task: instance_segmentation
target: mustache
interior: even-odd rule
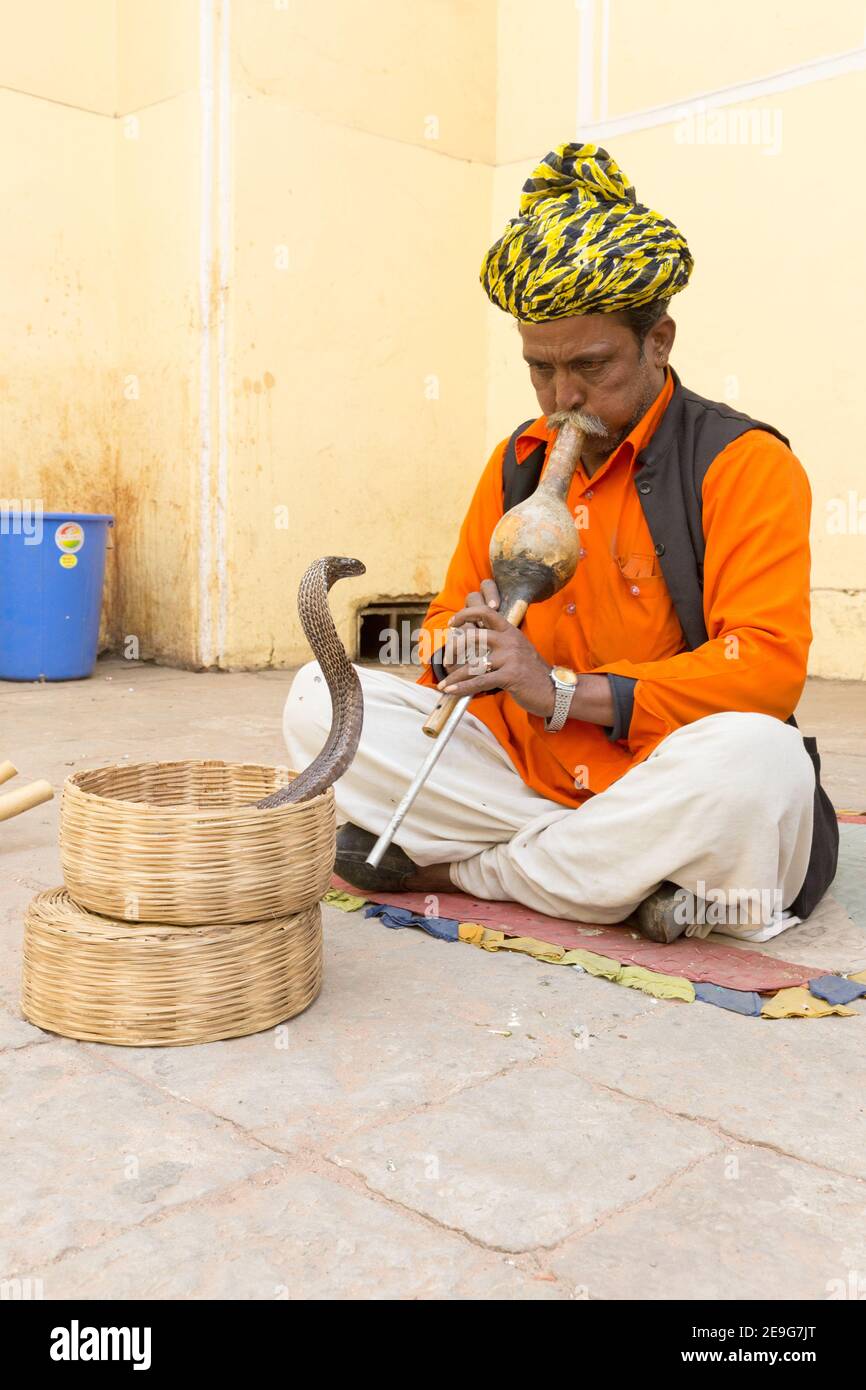
[[[607,425],[596,415],[579,410],[566,410],[553,413],[547,416],[547,425],[549,429],[560,429],[566,422],[581,430],[584,434],[597,437],[606,437],[608,433]]]

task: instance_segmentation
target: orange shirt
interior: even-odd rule
[[[759,711],[785,720],[794,710],[804,683],[811,635],[809,616],[809,483],[801,464],[783,442],[764,431],[749,431],[724,449],[707,472],[703,490],[703,526],[705,538],[704,613],[709,641],[689,652],[660,567],[634,483],[636,457],[657,428],[674,390],[669,371],[663,388],[645,416],[590,479],[579,464],[567,499],[581,538],[581,558],[572,582],[547,601],[530,606],[521,628],[547,663],[564,665],[583,673],[615,673],[636,679],[634,710],[627,737],[612,743],[603,727],[572,718],[557,735],[544,731],[544,718],[527,713],[506,692],[474,698],[469,707],[507,751],[522,779],[551,800],[572,806],[610,785],[675,729],[707,715],[728,710]],[[502,511],[502,465],[506,439],[495,448],[476,488],[441,590],[424,619],[434,653],[443,644],[447,621],[490,573],[489,540]],[[553,439],[540,416],[515,442],[519,465],[540,441]],[[420,684],[437,684],[429,665],[418,679]]]

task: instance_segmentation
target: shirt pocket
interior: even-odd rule
[[[611,562],[607,583],[593,591],[594,616],[591,644],[595,666],[626,659],[638,663],[665,659],[683,649],[682,634],[657,557],[653,554],[632,552]]]
[[[623,578],[630,580],[656,578],[660,576],[661,572],[656,555],[652,553],[640,553],[634,552],[624,557],[618,557],[618,564]]]

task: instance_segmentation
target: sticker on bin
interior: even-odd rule
[[[59,564],[65,568],[74,568],[78,563],[78,557],[74,554],[62,554],[59,558]]]
[[[69,521],[60,524],[55,531],[55,542],[59,549],[68,554],[74,554],[82,549],[85,539],[83,527],[77,522]]]

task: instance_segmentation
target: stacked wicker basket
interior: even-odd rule
[[[179,1045],[214,1041],[262,1031],[299,1013],[315,999],[321,986],[322,950],[320,899],[329,886],[335,851],[335,810],[331,789],[307,801],[260,810],[254,805],[295,775],[282,768],[211,761],[188,761],[102,767],[68,777],[61,802],[61,856],[65,887],[36,895],[26,913],[22,1005],[25,1017],[41,1028],[78,1039],[131,1046]]]

